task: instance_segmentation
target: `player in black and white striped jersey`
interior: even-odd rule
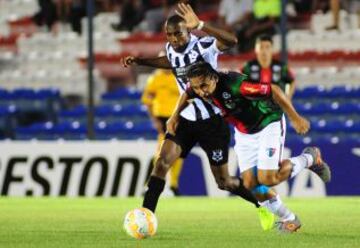
[[[198,143],[206,153],[210,163],[212,171],[219,188],[240,196],[259,207],[258,203],[250,191],[243,186],[241,178],[231,177],[228,172],[228,147],[230,139],[229,127],[222,119],[220,115],[220,110],[215,106],[197,97],[188,107],[182,110],[178,124],[176,133],[171,134],[167,133],[148,183],[148,189],[145,194],[143,206],[155,212],[155,210],[159,197],[164,188],[166,175],[172,162],[179,157],[186,157],[192,148]],[[153,58],[140,58],[131,56],[124,58],[123,63],[125,67],[133,64],[172,69],[176,77],[179,89],[181,93],[185,91],[188,81],[186,75],[188,67],[192,64],[201,61],[205,61],[211,64],[215,68],[217,68],[217,58],[221,51],[228,49],[236,44],[237,40],[235,36],[225,31],[215,28],[204,22],[200,21],[189,5],[180,4],[177,11],[177,15],[169,17],[165,25],[165,31],[168,42],[166,45],[166,56]],[[199,38],[189,32],[196,28],[202,30],[210,36]]]

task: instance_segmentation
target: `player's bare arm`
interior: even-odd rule
[[[128,67],[134,65],[150,66],[150,67],[166,69],[171,69],[171,65],[166,56],[157,57],[149,58],[142,58],[131,56],[127,56],[122,59],[122,64],[124,67]]]
[[[175,135],[176,130],[178,123],[181,111],[187,107],[189,103],[189,99],[190,99],[187,93],[185,92],[180,96],[178,100],[175,108],[170,118],[168,119],[167,124],[167,130],[170,134]]]
[[[295,92],[296,85],[294,80],[292,83],[288,84],[286,84],[286,92],[289,98],[292,99]]]
[[[310,127],[310,124],[308,120],[298,114],[288,97],[285,95],[279,86],[272,84],[271,87],[272,93],[272,97],[280,106],[285,113],[286,113],[290,120],[293,126],[297,133],[301,134],[305,134],[309,131]]]
[[[190,5],[182,3],[178,5],[178,10],[176,10],[176,13],[184,19],[185,19],[187,27],[191,30],[198,28],[217,39],[216,44],[219,50],[223,51],[232,47],[236,44],[237,44],[237,39],[235,35],[231,34],[231,33],[218,28],[216,28],[210,25],[209,24],[199,20],[198,16],[196,15]]]

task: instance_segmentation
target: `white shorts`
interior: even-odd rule
[[[238,163],[241,173],[256,166],[260,170],[279,170],[279,163],[282,159],[283,152],[285,139],[286,125],[285,117],[283,116],[281,120],[270,124],[265,128],[259,132],[254,134],[248,134],[242,133],[235,129],[235,144],[234,149],[237,156]]]

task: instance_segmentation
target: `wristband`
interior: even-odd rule
[[[204,26],[205,22],[204,24],[204,21],[199,21],[199,23],[197,27],[196,28],[197,30],[201,30]]]

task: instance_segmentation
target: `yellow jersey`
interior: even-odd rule
[[[141,99],[142,103],[146,105],[151,107],[153,115],[157,117],[170,117],[176,105],[179,96],[179,92],[174,74],[170,70],[166,70],[158,69],[148,79]]]

